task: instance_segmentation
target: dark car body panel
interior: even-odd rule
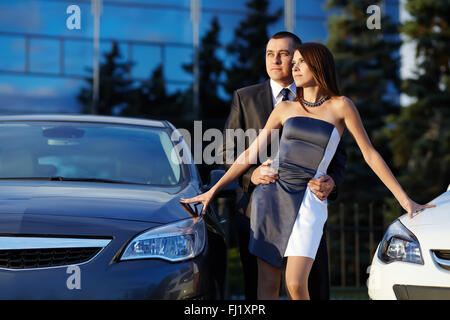
[[[60,181],[0,180],[0,213],[27,213],[53,215],[96,217],[100,218],[133,220],[162,223],[166,223],[190,217],[188,213],[180,209],[179,199],[181,194],[192,194],[196,192],[192,185],[188,185],[183,189],[179,187],[158,187],[134,185],[120,185],[104,183],[87,183]]]
[[[20,270],[0,270],[0,299],[108,299],[216,299],[223,298],[221,291],[224,285],[224,279],[219,275],[224,274],[226,261],[220,253],[225,249],[224,244],[217,235],[209,235],[207,243],[203,254],[193,259],[184,262],[172,263],[158,259],[150,259],[123,261],[110,261],[113,256],[119,251],[123,240],[120,236],[116,238],[90,262],[79,265],[80,271],[80,289],[68,289],[67,282],[71,275],[66,267],[59,267],[44,269]],[[134,229],[131,225],[126,229]]]
[[[171,186],[64,181],[26,180],[0,180],[0,236],[65,237],[112,240],[94,258],[78,265],[81,278],[81,289],[71,289],[66,285],[70,275],[67,265],[46,268],[16,269],[0,268],[0,299],[205,299],[223,298],[227,260],[225,236],[212,206],[205,217],[207,234],[205,246],[199,256],[180,262],[171,262],[160,259],[144,259],[121,261],[120,256],[124,248],[134,237],[150,229],[180,220],[192,218],[193,212],[184,208],[178,200],[198,195],[201,191],[201,182],[194,164],[187,164],[182,171],[186,176],[182,184]],[[152,124],[170,132],[174,127],[165,121],[151,121],[102,117],[62,116],[37,116],[32,118],[42,122],[50,118],[54,121],[97,121],[141,125]],[[0,121],[26,120],[28,117],[0,117]]]

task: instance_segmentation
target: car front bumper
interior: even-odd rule
[[[440,267],[434,262],[430,251],[423,251],[424,265],[397,261],[389,263],[385,263],[378,258],[378,248],[370,267],[368,283],[368,293],[370,298],[374,300],[443,300],[450,299],[450,271]]]
[[[61,299],[66,300],[111,299],[201,299],[208,296],[211,291],[210,283],[212,279],[203,259],[194,259],[190,261],[179,263],[170,263],[160,260],[148,260],[124,261],[99,268],[97,263],[89,263],[72,266],[57,267],[44,269],[24,270],[0,270],[0,299],[27,299],[49,300]]]
[[[395,294],[398,300],[450,300],[450,288],[438,287],[423,286],[403,285],[394,285],[393,288]]]

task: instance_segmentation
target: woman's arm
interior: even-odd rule
[[[434,207],[434,205],[420,205],[411,200],[400,185],[383,159],[380,155],[374,148],[363,126],[359,113],[351,100],[345,97],[342,97],[342,103],[339,107],[339,112],[343,117],[345,125],[352,135],[361,151],[365,161],[369,166],[392,193],[404,209],[408,212],[408,216],[411,218],[413,213],[415,213],[429,207]]]
[[[277,130],[281,128],[282,122],[281,123],[282,117],[281,105],[278,105],[272,112],[263,128],[253,143],[242,153],[238,157],[227,171],[225,175],[208,191],[195,197],[187,199],[181,199],[181,202],[186,203],[194,203],[199,202],[203,203],[203,211],[206,211],[207,206],[214,196],[217,193],[245,172],[252,164],[256,164],[258,155],[260,150],[264,150],[267,146],[271,138],[272,130]]]

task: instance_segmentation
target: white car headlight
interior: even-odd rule
[[[422,257],[420,246],[417,238],[397,219],[389,226],[383,238],[380,243],[378,254],[379,259],[386,263],[389,263],[395,261],[399,261],[422,264],[424,263]]]
[[[128,244],[121,257],[120,260],[145,259],[154,258],[158,258],[170,261],[180,261],[192,258],[200,254],[204,247],[206,232],[205,223],[202,217],[196,217],[183,220],[149,230],[137,236]]]

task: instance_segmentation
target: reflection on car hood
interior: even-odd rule
[[[165,223],[190,217],[179,203],[179,198],[184,196],[185,192],[192,193],[192,186],[188,185],[183,191],[180,187],[159,187],[132,185],[123,185],[99,183],[66,182],[56,181],[18,181],[6,180],[0,182],[0,214],[34,214],[80,216],[100,218],[133,220],[150,222]]]
[[[411,219],[408,218],[406,214],[401,217],[400,220],[406,227],[413,228],[426,225],[439,226],[450,225],[450,190],[442,194],[429,203],[437,206],[434,208],[430,208],[418,214]]]
[[[409,220],[408,216],[402,216],[401,221],[418,239],[423,253],[424,255],[430,248],[431,250],[438,249],[442,249],[446,250],[450,249],[450,239],[449,235],[450,225],[450,193],[449,190],[429,203],[435,204],[437,207],[428,209]]]

